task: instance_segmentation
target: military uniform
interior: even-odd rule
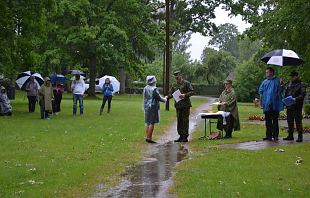
[[[190,96],[194,95],[194,90],[190,82],[187,81],[183,79],[180,83],[176,83],[172,85],[168,98],[173,98],[172,93],[173,93],[179,89],[182,94],[185,94],[185,98],[181,100],[174,105],[176,109],[177,117],[177,129],[179,136],[180,134],[180,139],[185,140],[187,140],[189,127],[189,121],[190,109],[191,105]]]
[[[218,121],[217,129],[223,130],[224,129],[226,133],[226,137],[232,137],[232,131],[239,131],[240,129],[239,115],[238,112],[237,101],[235,93],[233,89],[232,89],[229,91],[225,89],[221,94],[219,98],[219,101],[227,103],[224,105],[219,106],[219,110],[227,112],[230,112],[230,114],[226,120],[227,124],[224,126],[223,122],[223,118],[220,118]]]
[[[295,120],[297,130],[298,132],[298,140],[302,141],[303,136],[302,117],[302,111],[304,98],[306,94],[306,87],[304,83],[303,83],[298,79],[294,81],[291,81],[287,87],[286,94],[285,92],[285,97],[291,96],[296,99],[295,100],[295,104],[292,105],[287,107],[287,119],[289,131],[288,132],[289,134],[287,138],[284,138],[284,140],[292,140],[294,139],[293,135],[294,129],[294,122]]]

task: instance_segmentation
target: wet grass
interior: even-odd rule
[[[111,115],[104,114],[100,118],[99,111],[101,99],[84,99],[85,111],[84,116],[72,117],[72,95],[65,95],[63,100],[61,113],[50,120],[40,120],[39,106],[36,107],[36,113],[27,113],[27,100],[23,93],[18,92],[16,100],[12,101],[14,112],[13,117],[0,117],[0,151],[0,197],[81,197],[93,194],[98,184],[108,187],[117,184],[121,175],[125,170],[127,166],[132,165],[138,162],[143,152],[148,148],[144,140],[144,124],[142,108],[142,98],[138,96],[123,95],[113,97]],[[172,104],[170,111],[165,111],[162,104],[161,117],[161,123],[156,126],[154,136],[155,140],[175,118],[175,111]],[[205,101],[204,99],[193,99],[194,107]]]
[[[175,185],[171,191],[179,197],[251,197],[310,197],[309,189],[310,185],[310,155],[308,155],[310,148],[310,143],[282,146],[279,148],[284,148],[286,152],[280,153],[274,151],[277,147],[256,151],[249,151],[233,149],[227,149],[209,148],[214,145],[249,141],[252,140],[260,140],[265,134],[265,129],[264,124],[250,124],[246,123],[249,115],[262,115],[262,110],[252,107],[252,104],[239,104],[239,111],[241,122],[241,131],[233,132],[233,139],[225,139],[210,141],[201,140],[197,139],[202,135],[202,130],[197,131],[194,135],[193,140],[189,143],[192,153],[189,160],[184,161],[176,168]],[[301,165],[297,166],[295,162],[298,156],[302,157],[304,161]],[[281,131],[280,136],[286,136],[285,132]]]

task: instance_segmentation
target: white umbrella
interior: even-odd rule
[[[73,76],[69,79],[71,80],[75,80],[75,76]],[[81,75],[80,78],[80,79],[84,80],[85,78],[85,77]]]
[[[26,86],[29,81],[30,77],[33,76],[35,77],[35,80],[34,80],[38,86],[40,89],[40,87],[44,82],[43,78],[42,77],[39,73],[34,73],[30,71],[25,71],[27,72],[23,72],[18,75],[16,82],[19,88],[23,90]]]
[[[114,90],[113,93],[119,92],[120,90],[120,83],[115,77],[106,75],[102,77],[99,80],[99,86],[102,88],[105,82],[106,78],[109,78]]]
[[[264,55],[261,59],[264,62],[268,64],[276,65],[281,66],[288,66],[286,65],[292,66],[299,65],[305,63],[299,56],[298,54],[291,50],[283,49],[276,49]]]

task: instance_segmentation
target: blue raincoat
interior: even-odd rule
[[[270,111],[277,111],[279,112],[283,110],[283,105],[282,101],[281,92],[280,79],[274,76],[275,77],[265,79],[262,83],[259,88],[259,93],[262,97],[262,105],[264,113]]]

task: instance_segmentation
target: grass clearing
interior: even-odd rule
[[[105,113],[100,117],[99,110],[101,103],[101,99],[85,99],[84,103],[85,109],[85,116],[72,117],[72,95],[64,95],[61,107],[61,113],[50,120],[40,120],[39,108],[37,104],[35,113],[27,113],[27,98],[24,97],[24,93],[18,92],[16,100],[12,101],[14,112],[12,117],[0,117],[0,147],[1,151],[0,172],[0,197],[77,197],[86,196],[94,192],[96,185],[102,183],[106,187],[115,185],[119,182],[120,176],[127,166],[137,163],[147,146],[144,140],[144,121],[142,109],[142,96],[126,95],[120,95],[113,98],[110,116]],[[161,110],[161,123],[156,126],[154,136],[155,140],[175,118],[175,111],[172,105],[170,111]],[[204,99],[193,99],[193,106],[196,107],[207,100]]]
[[[265,134],[265,129],[264,124],[250,124],[246,123],[249,115],[262,115],[261,109],[254,108],[251,104],[241,103],[239,109],[241,124],[241,131],[232,133],[234,138],[230,139],[223,139],[212,141],[199,140],[198,138],[203,133],[200,131],[194,133],[194,139],[189,143],[191,150],[190,160],[183,161],[176,169],[175,185],[171,191],[181,198],[184,197],[213,197],[217,198],[228,197],[310,197],[310,156],[308,152],[310,151],[310,144],[308,143],[274,147],[257,151],[250,151],[234,149],[229,149],[209,148],[214,145],[249,141],[252,140],[261,140]],[[301,165],[297,166],[295,162],[298,156],[302,157],[304,161]],[[282,148],[286,150],[282,153],[274,152],[275,148]],[[279,136],[286,136],[285,132],[281,131]]]

